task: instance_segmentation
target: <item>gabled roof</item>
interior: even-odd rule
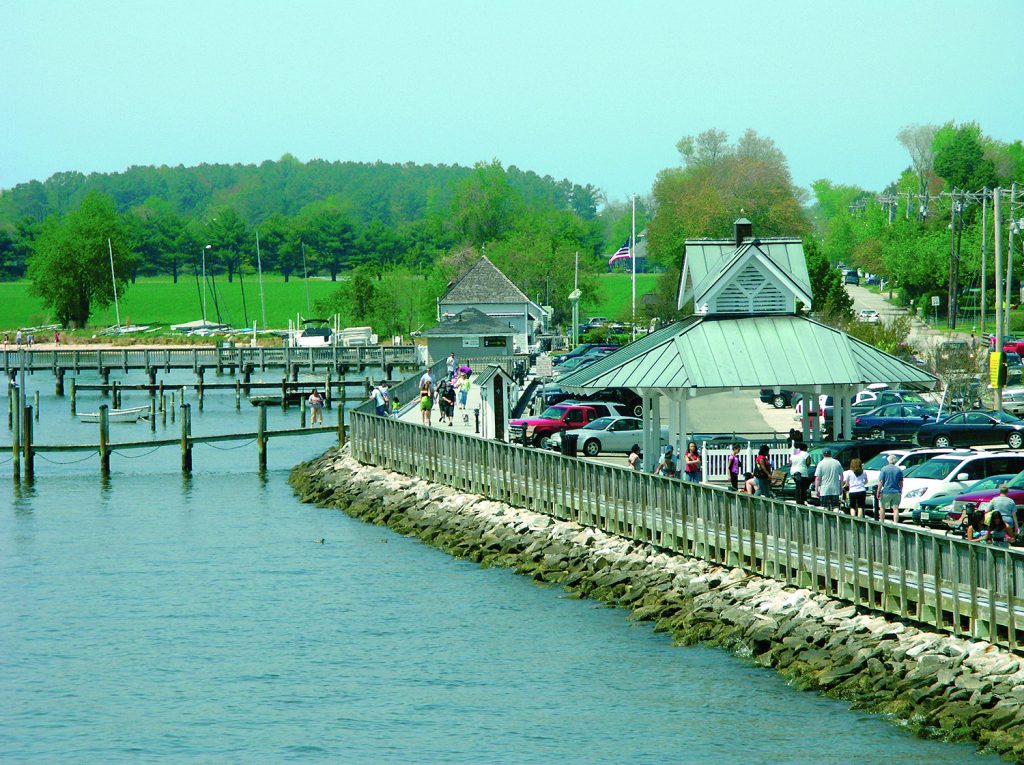
[[[589,366],[559,378],[558,384],[565,389],[587,390],[611,387],[705,390],[774,387],[804,389],[815,386],[864,385],[880,382],[933,389],[937,379],[932,374],[887,354],[840,331],[799,315],[753,316],[722,318],[694,316],[650,334]]]
[[[677,306],[681,308],[692,298],[696,307],[704,304],[708,295],[719,286],[733,278],[746,263],[755,258],[765,266],[796,298],[807,306],[811,306],[812,294],[802,243],[799,238],[782,238],[760,239],[744,239],[738,247],[733,240],[686,240],[685,245],[685,255],[678,293]]]
[[[493,378],[497,375],[503,376],[510,381],[514,379],[497,364],[490,364],[485,369],[477,378],[475,382],[478,386],[482,387]]]
[[[467,304],[478,303],[527,303],[532,301],[484,255],[481,259],[448,288],[439,301],[441,305],[455,303]]]
[[[493,318],[474,308],[467,308],[423,333],[425,337],[433,337],[479,335],[510,336],[517,334],[507,321]]]

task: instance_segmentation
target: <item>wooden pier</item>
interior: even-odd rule
[[[1024,554],[1016,550],[999,549],[910,527],[845,515],[820,508],[753,496],[547,452],[355,411],[351,412],[352,455],[361,462],[413,476],[678,552],[776,579],[953,634],[985,639],[1016,651],[1024,651]]]
[[[8,377],[23,368],[29,372],[50,371],[61,380],[66,373],[95,372],[103,377],[115,369],[125,373],[135,370],[145,371],[152,379],[158,371],[191,370],[198,376],[208,369],[241,373],[272,370],[282,370],[294,380],[304,371],[313,374],[331,372],[340,377],[347,371],[377,368],[384,370],[390,379],[393,367],[409,367],[417,363],[415,346],[396,346],[304,348],[278,347],[201,347],[134,348],[81,350],[71,347],[55,350],[33,350],[21,349],[0,351],[0,366]]]

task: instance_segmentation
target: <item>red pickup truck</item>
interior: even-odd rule
[[[577,404],[559,404],[547,408],[537,417],[510,420],[508,424],[509,441],[522,444],[525,435],[526,442],[539,447],[544,439],[558,432],[576,428],[580,428],[598,418],[598,413],[594,408]]]

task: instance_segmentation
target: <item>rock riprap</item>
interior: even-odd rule
[[[678,644],[704,643],[723,647],[783,674],[793,685],[847,701],[853,708],[892,715],[921,736],[972,742],[1007,759],[1024,762],[1024,667],[1019,656],[984,641],[959,639],[858,609],[847,603],[742,571],[664,551],[658,548],[414,478],[356,462],[345,447],[294,468],[290,481],[301,500],[340,509],[360,520],[386,526],[484,566],[505,566],[539,581],[560,585],[575,597],[596,599],[631,610],[630,619],[652,621],[656,631],[670,633]]]

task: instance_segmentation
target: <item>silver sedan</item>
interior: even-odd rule
[[[643,433],[643,422],[639,418],[621,416],[598,418],[582,428],[564,431],[578,437],[577,445],[587,456],[594,457],[602,453],[628,453],[633,445],[642,445]],[[562,433],[558,433],[548,439],[546,444],[549,448],[560,449]],[[662,426],[661,431],[662,444],[668,443],[668,428]]]

